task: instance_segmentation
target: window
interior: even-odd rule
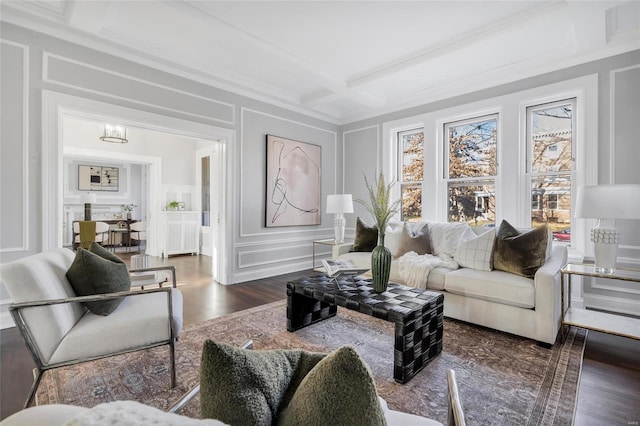
[[[421,219],[422,215],[422,185],[424,178],[424,134],[423,129],[416,129],[406,131],[398,132],[399,162],[399,175],[397,179],[400,185],[401,195],[401,220],[406,221],[417,221]]]
[[[211,160],[209,156],[201,157],[201,204],[202,208],[201,215],[201,226],[210,226],[210,204],[211,194],[210,171],[210,166]]]
[[[492,115],[445,124],[444,133],[447,137],[445,150],[448,154],[445,159],[445,174],[444,178],[447,182],[448,208],[448,222],[466,222],[473,226],[477,226],[495,222],[495,181],[497,174],[497,133],[498,115]]]
[[[530,176],[532,200],[531,205],[531,226],[535,227],[546,223],[554,233],[571,227],[571,192],[574,169],[574,146],[573,139],[575,124],[575,98],[551,103],[531,106],[527,108],[527,144],[528,160],[527,168]]]

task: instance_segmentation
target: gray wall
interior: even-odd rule
[[[311,262],[311,240],[332,237],[332,218],[323,213],[321,226],[268,229],[264,227],[264,174],[265,137],[267,133],[321,145],[323,150],[323,201],[327,194],[344,191],[363,198],[362,173],[372,178],[381,167],[383,153],[381,148],[382,126],[387,122],[595,73],[599,75],[598,174],[600,182],[639,182],[638,163],[638,68],[624,69],[640,64],[640,50],[462,96],[424,105],[340,127],[323,121],[238,95],[2,22],[1,29],[1,138],[0,158],[2,169],[0,188],[0,262],[6,262],[41,251],[42,224],[42,182],[45,165],[42,156],[42,92],[47,90],[233,130],[236,134],[235,175],[231,177],[238,220],[230,233],[232,250],[229,261],[234,281],[238,282],[308,268]],[[638,241],[638,222],[627,225]],[[356,214],[348,216],[351,228]],[[634,246],[627,250],[637,254],[638,247]]]
[[[48,166],[42,157],[42,93],[46,90],[175,118],[234,130],[236,135],[234,166],[235,174],[229,177],[235,203],[231,210],[239,214],[230,233],[232,251],[228,256],[234,283],[309,268],[311,264],[311,240],[332,237],[332,218],[323,213],[321,225],[268,229],[264,227],[265,171],[265,135],[269,133],[322,146],[323,179],[322,184],[323,200],[342,186],[342,175],[337,173],[338,153],[337,125],[330,123],[144,66],[3,22],[1,28],[2,79],[1,156],[2,160],[0,261],[4,263],[41,251],[42,245],[42,186],[43,172]]]
[[[597,152],[597,169],[598,183],[640,183],[640,93],[640,50],[631,52],[492,88],[424,105],[345,125],[341,128],[344,145],[344,164],[349,165],[344,175],[345,192],[362,193],[361,185],[363,172],[370,176],[382,169],[380,155],[382,151],[381,142],[384,137],[383,126],[388,123],[473,103],[593,74],[598,75]],[[586,280],[584,290],[584,301],[589,306],[637,314],[640,310],[640,291],[635,284],[611,280]],[[619,252],[619,259],[636,269],[640,269],[640,223],[636,220],[617,220],[617,226],[622,236]],[[347,216],[347,233],[353,234],[356,214]],[[582,253],[574,252],[575,257],[579,258]],[[423,206],[427,212],[430,206]]]

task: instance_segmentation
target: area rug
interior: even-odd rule
[[[380,396],[387,400],[390,408],[431,418],[446,424],[447,410],[447,394],[446,373],[449,368],[455,370],[468,423],[472,425],[570,425],[573,418],[586,335],[585,330],[572,328],[564,344],[557,343],[551,348],[540,347],[535,341],[454,320],[444,319],[444,350],[407,384],[397,384],[392,377],[394,324],[339,307],[337,316],[292,333],[286,331],[286,301],[279,301],[186,327],[176,345],[178,387],[169,389],[168,347],[155,348],[46,372],[37,394],[38,404],[63,403],[91,407],[103,402],[118,400],[136,400],[165,410],[197,383],[202,345],[206,338],[238,345],[247,339],[252,339],[256,349],[283,348],[301,348],[325,353],[346,344],[353,345],[371,368]],[[199,402],[196,397],[181,413],[193,417],[200,417]]]

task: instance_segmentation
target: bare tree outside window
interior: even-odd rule
[[[444,178],[448,180],[448,221],[453,222],[466,222],[473,226],[477,226],[495,222],[495,180],[497,173],[497,127],[498,115],[494,115],[445,124],[445,133],[448,137],[447,144],[448,155]]]
[[[398,133],[399,158],[400,163],[398,180],[400,184],[402,204],[401,213],[401,220],[406,221],[417,221],[421,219],[422,215],[422,186],[424,179],[424,134],[422,129],[416,129]]]

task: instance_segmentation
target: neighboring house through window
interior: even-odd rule
[[[527,171],[530,177],[531,191],[531,226],[535,227],[546,223],[552,231],[557,231],[571,227],[571,204],[575,165],[574,156],[573,130],[575,126],[575,120],[576,98],[529,106],[526,110],[527,118],[527,150],[528,154]]]

